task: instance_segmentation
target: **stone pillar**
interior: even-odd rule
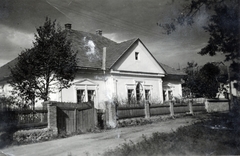
[[[170,116],[173,117],[174,117],[174,111],[173,106],[174,108],[173,103],[172,101],[169,102],[170,108],[169,106],[170,110]]]
[[[117,126],[117,119],[116,108],[115,104],[114,104],[110,102],[106,102],[106,123],[107,127],[112,128],[116,128]]]
[[[53,134],[57,135],[58,134],[57,121],[57,108],[52,102],[48,102],[47,106],[48,110],[48,129],[49,129],[53,130]]]
[[[210,112],[209,109],[209,103],[207,98],[204,103],[205,104],[205,108],[208,113]]]
[[[193,101],[191,99],[189,102],[189,110],[191,115],[193,115],[193,109],[192,104],[193,106]]]
[[[149,102],[145,102],[144,104],[145,118],[150,118],[150,111]]]

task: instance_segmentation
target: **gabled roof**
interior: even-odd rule
[[[77,65],[80,67],[95,68],[101,68],[102,64],[102,55],[103,47],[115,46],[117,43],[103,36],[85,32],[81,31],[72,30],[68,30],[66,31],[67,37],[71,42],[72,46],[72,50],[76,51],[77,53],[77,57],[78,61]]]
[[[177,70],[169,66],[162,63],[158,62],[160,66],[164,69],[167,75],[174,75],[183,76],[187,74],[182,71],[178,70]]]
[[[18,60],[16,57],[15,59],[14,59],[1,67],[0,68],[0,81],[7,80],[7,77],[8,79],[11,73],[10,68],[14,67]]]
[[[102,65],[102,59],[103,47],[106,47],[106,68],[109,69],[118,61],[121,57],[135,42],[139,40],[141,43],[141,40],[137,38],[129,40],[119,43],[117,43],[103,36],[86,32],[74,30],[70,29],[71,30],[66,30],[63,32],[67,35],[67,39],[71,41],[72,49],[73,50],[77,52],[77,57],[78,61],[77,65],[81,68],[97,69],[101,69]],[[10,71],[9,67],[13,67],[16,63],[17,62],[17,58],[15,58],[15,59],[4,65],[4,66],[0,67],[0,81],[1,81],[10,75]],[[158,64],[165,70],[167,74],[179,75],[183,75],[183,72],[181,72],[161,63]],[[157,61],[154,57],[153,58]]]
[[[130,48],[133,43],[137,40],[139,39],[136,38],[134,39],[129,40],[116,44],[118,45],[113,45],[109,47],[106,50],[107,52],[106,57],[107,55],[106,59],[107,57],[106,66],[107,68],[111,68],[122,55],[126,52],[128,48]]]

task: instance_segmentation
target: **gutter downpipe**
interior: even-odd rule
[[[106,47],[103,47],[103,51],[102,62],[102,69],[104,74],[105,74],[106,68]]]

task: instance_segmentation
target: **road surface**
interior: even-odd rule
[[[14,146],[0,150],[0,156],[4,156],[4,154],[10,156],[60,156],[92,156],[101,155],[105,150],[113,149],[122,144],[127,143],[131,140],[135,143],[141,141],[143,135],[150,137],[152,133],[157,132],[171,132],[175,130],[179,127],[191,124],[197,120],[196,118],[188,117],[181,118],[173,119],[156,123],[139,126],[130,127],[114,129],[99,133],[91,133],[78,135],[67,138],[60,139],[38,143],[30,144],[28,145]]]

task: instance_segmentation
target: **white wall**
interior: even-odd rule
[[[95,88],[96,94],[94,98],[95,108],[100,109],[105,109],[105,102],[113,100],[116,96],[120,99],[122,100],[126,100],[127,98],[127,89],[129,86],[134,88],[135,89],[138,82],[142,83],[144,88],[150,89],[151,93],[151,99],[155,101],[155,103],[157,99],[159,103],[163,101],[162,90],[162,79],[159,77],[153,78],[155,77],[150,77],[144,76],[144,77],[120,75],[110,75],[100,76],[86,75],[85,73],[84,77],[79,74],[75,80],[73,85],[69,88],[67,89],[63,89],[62,92],[58,93],[59,97],[57,101],[68,102],[77,102],[77,99],[76,90],[79,89],[86,87],[90,87]]]
[[[117,61],[118,62],[114,65],[113,70],[124,71],[136,72],[153,73],[162,74],[166,73],[164,71],[159,65],[153,57],[144,46],[141,42],[138,41],[128,49],[128,51]],[[138,54],[139,59],[137,61],[135,58],[135,52],[140,53]]]
[[[112,77],[114,77],[115,85],[115,93],[121,101],[122,100],[127,100],[128,96],[127,95],[127,90],[130,89],[134,89],[135,91],[137,83],[139,82],[142,84],[143,88],[143,90],[147,89],[150,90],[150,100],[154,101],[155,102],[163,102],[162,83],[162,79],[160,78],[143,77],[131,76],[124,76],[116,75]]]
[[[165,87],[163,87],[166,92],[166,94],[168,94],[168,91],[172,91],[173,98],[174,97],[181,98],[182,96],[182,85],[180,80],[178,81],[176,80],[164,79],[163,82],[164,80],[163,85]],[[169,100],[169,96],[167,95],[166,95],[166,99],[164,100]]]
[[[109,75],[104,75],[101,73],[97,75],[96,73],[89,73],[87,74],[79,73],[77,74],[72,86],[70,88],[64,89],[62,91],[51,96],[51,99],[58,99],[55,101],[66,102],[77,102],[77,90],[80,89],[95,90],[95,94],[94,98],[95,108],[100,109],[104,109],[104,101],[106,101],[108,92],[106,88],[106,80],[108,79]]]

